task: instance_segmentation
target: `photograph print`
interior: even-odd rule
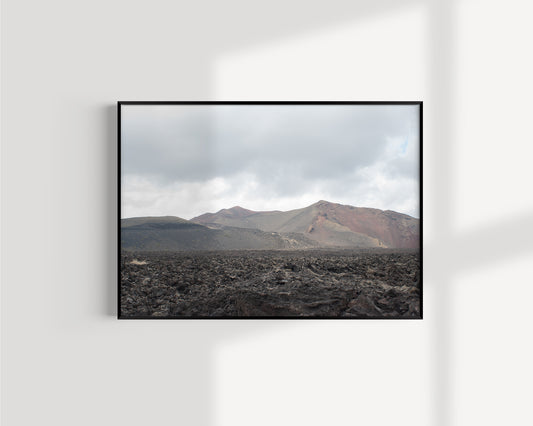
[[[118,318],[125,319],[422,319],[421,198],[422,102],[118,102],[119,173]]]

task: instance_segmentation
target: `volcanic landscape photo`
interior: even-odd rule
[[[330,318],[349,319],[422,318],[422,293],[420,217],[420,103],[195,103],[149,104],[128,102],[119,104],[121,160],[119,318]]]

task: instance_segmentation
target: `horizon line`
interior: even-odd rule
[[[255,213],[278,212],[288,212],[308,208],[316,204],[323,202],[323,203],[334,204],[362,209],[378,210],[384,212],[390,211],[396,213],[408,216],[419,221],[421,217],[418,217],[405,213],[390,209],[382,209],[374,207],[360,206],[356,206],[349,204],[345,204],[334,202],[329,201],[321,199],[321,200],[306,206],[287,210],[252,210],[245,207],[239,205],[235,205],[231,207],[227,208],[223,208],[215,212],[205,212],[194,216],[187,220],[185,217],[171,214],[155,215],[136,216],[124,217],[120,217],[120,220],[129,219],[152,217],[156,218],[169,217],[174,217],[185,220],[189,221],[203,215],[210,214],[217,214],[225,210],[231,210],[237,208],[249,211]]]

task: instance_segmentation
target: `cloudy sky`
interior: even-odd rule
[[[388,209],[419,217],[419,107],[414,105],[126,105],[122,107],[122,217],[173,215],[188,219],[207,212],[214,212],[237,205],[253,210],[287,210],[305,207],[320,200],[324,200],[361,207]]]

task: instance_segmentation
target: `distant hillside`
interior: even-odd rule
[[[121,248],[128,250],[215,250],[238,249],[301,249],[317,247],[354,247],[419,248],[419,220],[400,213],[369,208],[362,208],[320,201],[305,208],[285,212],[277,211],[255,212],[238,206],[215,213],[206,213],[189,221],[178,217],[169,216],[161,217],[143,217],[121,220]]]
[[[308,207],[285,212],[277,211],[256,212],[238,207],[222,210],[216,213],[207,213],[192,219],[191,222],[200,224],[209,225],[213,224],[243,228],[257,229],[267,232],[282,232],[299,233],[323,246],[364,247],[415,248],[419,248],[419,220],[407,215],[395,212],[369,208],[362,208],[332,203],[325,201],[320,201]]]
[[[133,218],[121,219],[121,228],[123,228],[135,226],[142,225],[150,223],[155,224],[166,224],[187,223],[191,223],[187,220],[179,217],[173,216],[163,216],[159,217],[137,217]]]
[[[188,221],[177,217],[147,217],[141,218],[121,219],[121,248],[127,250],[164,251],[199,250],[255,249],[297,249],[317,247],[317,243],[301,234],[266,232],[255,229],[219,226],[215,229]]]

